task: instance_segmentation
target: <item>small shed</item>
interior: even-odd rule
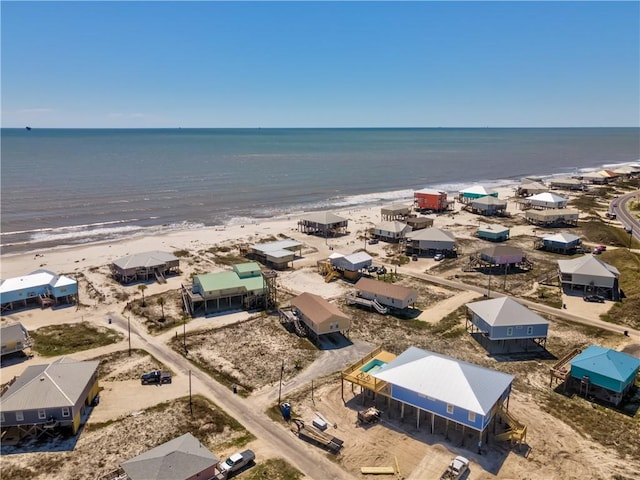
[[[617,268],[604,262],[590,254],[586,254],[581,257],[567,260],[557,260],[560,278],[563,287],[572,290],[578,289],[583,291],[583,293],[591,292],[603,295],[610,299],[616,301],[620,299],[619,285],[618,280],[620,273]]]
[[[481,225],[477,231],[477,235],[479,238],[496,242],[506,241],[510,235],[510,229],[502,225],[496,224],[488,224],[486,225]]]
[[[502,297],[493,299],[465,304],[471,314],[467,319],[467,328],[472,334],[479,333],[480,340],[484,347],[491,353],[513,353],[521,351],[527,351],[537,347],[545,348],[548,332],[549,322],[543,318],[509,297]]]
[[[587,397],[593,396],[609,402],[615,405],[619,405],[625,395],[633,386],[640,367],[640,359],[625,353],[593,345],[588,347],[572,360],[570,373],[572,386],[577,389]]]
[[[498,192],[484,186],[480,185],[475,185],[459,192],[458,200],[462,203],[467,204],[471,203],[474,200],[487,196],[492,196],[496,198],[498,197]]]
[[[6,355],[24,350],[32,345],[32,340],[26,328],[21,323],[17,322],[15,323],[5,324],[0,327],[0,333],[1,355]]]
[[[407,225],[412,228],[412,231],[415,231],[427,228],[433,226],[434,221],[432,218],[421,216],[417,216],[413,217],[409,217],[405,220]]]
[[[494,196],[489,195],[471,200],[471,207],[472,213],[489,216],[502,215],[506,215],[507,204],[507,200],[501,200]]]
[[[551,192],[544,192],[529,197],[527,200],[532,209],[559,209],[567,207],[568,200],[567,198],[557,195]]]
[[[414,289],[407,287],[363,277],[355,285],[357,296],[370,300],[377,300],[381,305],[397,309],[405,309],[414,304],[417,300],[418,292]]]
[[[381,219],[384,221],[395,221],[393,220],[404,221],[408,217],[411,211],[411,207],[406,205],[400,204],[394,204],[381,208]]]
[[[446,192],[441,190],[425,188],[425,189],[414,191],[414,203],[417,210],[430,210],[437,212],[447,210],[449,204],[448,201]]]
[[[442,252],[448,255],[456,255],[456,241],[454,235],[447,231],[436,228],[428,228],[417,231],[413,231],[407,234],[407,254],[434,254],[437,252]]]
[[[405,223],[393,220],[395,221],[384,221],[374,226],[372,230],[372,236],[386,242],[397,242],[406,237],[406,234],[412,231],[412,228]]]
[[[568,233],[563,232],[555,234],[544,236],[540,242],[536,244],[536,247],[551,252],[565,254],[573,254],[581,244],[581,240],[579,236]]]
[[[302,233],[320,235],[326,237],[334,237],[338,235],[342,235],[347,233],[348,220],[325,210],[324,212],[313,212],[305,215],[298,221],[298,228]]]
[[[291,300],[291,306],[295,308],[299,317],[303,323],[308,334],[313,341],[317,343],[322,335],[339,332],[347,336],[350,326],[350,319],[334,305],[322,297],[308,292],[304,292]]]

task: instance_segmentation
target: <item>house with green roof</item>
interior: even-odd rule
[[[260,266],[255,261],[234,265],[233,270],[228,271],[196,275],[193,279],[193,283],[189,288],[183,285],[182,292],[185,307],[192,316],[203,315],[232,310],[248,310],[263,307],[265,302],[266,285]]]

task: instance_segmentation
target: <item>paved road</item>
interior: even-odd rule
[[[616,213],[617,218],[625,227],[628,232],[631,229],[633,237],[640,241],[640,222],[636,216],[629,211],[628,206],[629,201],[640,196],[640,190],[623,195],[622,195],[612,201],[610,205],[610,211]]]
[[[196,368],[185,358],[174,351],[160,340],[139,329],[137,324],[131,323],[131,333],[132,343],[139,345],[162,362],[185,375],[191,370],[192,374],[192,390],[200,392],[237,420],[255,436],[281,453],[284,458],[308,477],[314,479],[350,479],[354,478],[328,459],[323,451],[316,447],[312,447],[266,417],[263,410],[254,409],[248,400],[233,394],[230,389],[221,385]],[[114,326],[127,336],[127,320],[115,312],[110,314]]]

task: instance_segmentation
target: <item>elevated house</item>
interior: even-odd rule
[[[304,325],[307,335],[314,343],[319,344],[324,336],[338,332],[348,337],[351,320],[333,304],[322,297],[308,292],[304,292],[291,300],[290,303],[299,318]]]
[[[477,233],[478,238],[495,242],[500,242],[508,240],[510,235],[510,228],[497,224],[488,224],[479,226]]]
[[[523,179],[521,183],[516,190],[516,195],[520,197],[527,197],[541,193],[542,193],[548,190],[547,186],[546,186],[539,181],[528,179]]]
[[[319,235],[325,237],[334,237],[339,235],[343,235],[347,233],[348,220],[330,212],[324,211],[326,212],[314,212],[306,214],[299,220],[298,225],[299,231],[308,234]]]
[[[18,308],[24,308],[35,305],[42,307],[66,304],[71,304],[77,301],[78,291],[78,285],[76,280],[63,275],[59,275],[47,270],[41,269],[24,276],[9,278],[0,282],[0,301],[2,313]]]
[[[580,191],[585,189],[584,183],[582,180],[574,178],[553,178],[548,181],[548,183],[551,189],[555,189],[575,191]]]
[[[582,291],[583,294],[590,292],[604,296],[609,299],[616,301],[620,300],[620,295],[618,278],[620,274],[617,268],[604,262],[590,254],[586,254],[581,257],[567,260],[557,260],[560,280],[563,288],[570,292],[576,290]]]
[[[435,189],[427,189],[418,190],[414,192],[414,203],[416,210],[422,211],[429,210],[436,212],[446,211],[450,206],[450,201],[448,203],[447,192]]]
[[[496,198],[498,197],[498,192],[486,187],[479,185],[474,185],[474,186],[461,190],[458,197],[459,202],[466,204],[470,204],[474,200],[487,196],[492,196]]]
[[[434,220],[431,218],[423,216],[417,216],[415,217],[408,217],[405,222],[410,228],[411,226],[412,231],[422,230],[423,229],[428,228],[433,226]]]
[[[74,435],[86,418],[87,407],[91,406],[99,392],[98,377],[98,361],[78,361],[64,357],[48,365],[35,365],[27,367],[21,376],[16,378],[6,391],[0,398],[0,424],[3,431],[12,427],[19,437],[31,435],[39,436],[58,427],[70,428]]]
[[[182,285],[182,295],[185,308],[192,316],[208,314],[237,309],[253,309],[265,306],[268,288],[268,284],[258,263],[252,262],[239,264],[233,265],[233,270],[221,272],[197,275],[193,277],[193,284],[189,286]]]
[[[448,256],[456,256],[456,241],[454,235],[447,231],[436,228],[428,228],[423,230],[413,231],[407,234],[407,254],[411,255],[414,254],[421,255],[423,254],[432,255],[437,252],[441,252]]]
[[[370,301],[374,300],[385,307],[397,310],[404,310],[414,305],[417,300],[418,292],[414,289],[400,285],[380,281],[369,278],[363,277],[355,284],[356,296]]]
[[[582,181],[588,183],[598,185],[603,185],[609,182],[609,177],[604,175],[600,172],[590,172],[582,175]]]
[[[502,216],[506,215],[507,205],[507,200],[501,200],[494,196],[488,195],[486,196],[471,200],[470,204],[472,213],[488,216]]]
[[[575,226],[578,224],[579,216],[579,210],[562,208],[560,209],[538,210],[529,210],[524,213],[525,219],[528,223],[545,227],[570,226]]]
[[[588,347],[571,360],[570,375],[566,387],[576,391],[588,398],[594,397],[612,404],[618,406],[634,385],[640,366],[640,359],[625,353],[593,345]]]
[[[371,355],[342,371],[342,379],[361,386],[362,388],[388,398],[390,403],[389,410],[399,404],[401,418],[405,417],[406,409],[415,412],[416,428],[420,428],[421,418],[430,423],[430,430],[433,434],[437,423],[446,423],[444,430],[448,433],[449,423],[453,423],[464,432],[476,432],[479,447],[486,441],[492,420],[500,413],[508,409],[508,400],[512,389],[513,376],[415,347],[411,347],[396,357],[376,349],[374,359]]]
[[[160,283],[165,283],[165,277],[172,274],[177,275],[179,272],[179,258],[171,253],[159,251],[149,251],[121,258],[114,261],[110,267],[113,278],[124,284],[136,281],[154,278]]]
[[[373,259],[367,252],[361,251],[346,255],[335,252],[329,257],[329,262],[333,270],[339,272],[344,277],[349,280],[355,280],[360,277],[361,272],[373,264]],[[324,272],[322,273],[326,274],[329,272]]]
[[[565,254],[574,254],[581,244],[581,240],[579,236],[568,233],[563,232],[545,236],[535,242],[535,248],[542,249],[549,252]]]
[[[503,270],[505,274],[510,270],[527,270],[531,268],[532,264],[526,257],[524,253],[521,249],[511,246],[497,245],[489,247],[480,250],[470,257],[469,265],[465,269],[465,271],[470,271],[475,268],[487,268],[492,269],[497,268]]]
[[[302,247],[302,243],[291,239],[285,239],[285,240],[266,242],[252,245],[250,248],[250,257],[255,259],[267,266],[275,269],[282,270],[287,269],[294,260],[297,252],[299,257]]]
[[[508,353],[525,352],[546,347],[546,341],[548,333],[549,322],[543,318],[509,297],[502,297],[493,299],[465,304],[469,313],[466,323],[467,330],[472,334],[476,334],[479,341],[489,353]]]
[[[528,197],[527,202],[530,207],[534,209],[540,210],[547,209],[559,209],[566,208],[568,202],[567,198],[557,195],[551,192],[544,192]]]
[[[404,221],[411,213],[411,207],[406,205],[400,204],[394,204],[381,208],[381,220],[386,221]]]
[[[5,324],[0,327],[0,334],[1,354],[2,356],[22,351],[32,345],[32,340],[26,328],[20,323],[12,323],[10,324]]]
[[[385,221],[375,225],[372,229],[372,236],[386,242],[397,242],[406,237],[407,234],[413,230],[412,228],[405,223],[398,221]]]
[[[219,468],[220,460],[205,446],[190,433],[186,433],[122,463],[121,468],[125,475],[117,480],[208,480],[220,478],[226,478]]]

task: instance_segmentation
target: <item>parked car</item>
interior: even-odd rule
[[[377,238],[372,238],[367,242],[371,245],[377,244],[379,243],[379,239]]]
[[[369,265],[371,266],[367,267],[367,272],[372,273],[378,272],[377,271],[378,269],[379,268],[373,265]]]
[[[412,257],[412,261],[417,261],[418,259],[418,258],[417,254],[413,254]]]
[[[382,275],[387,273],[386,267],[382,266],[378,268],[377,273],[377,274]]]
[[[221,462],[220,468],[223,472],[227,472],[228,475],[237,472],[246,466],[255,462],[255,455],[253,451],[249,450],[245,450],[245,451],[238,453],[233,454],[222,463]]]
[[[605,298],[599,295],[585,295],[582,299],[587,302],[604,303],[605,302]]]
[[[172,381],[172,374],[169,372],[163,372],[159,370],[156,370],[146,373],[141,376],[141,382],[143,385],[152,384],[170,384]]]
[[[468,469],[469,467],[469,461],[467,458],[460,456],[456,456],[450,463],[445,472],[440,476],[441,480],[453,480],[461,478]]]
[[[436,253],[434,256],[434,260],[436,261],[440,261],[445,259],[445,255],[442,253]]]

